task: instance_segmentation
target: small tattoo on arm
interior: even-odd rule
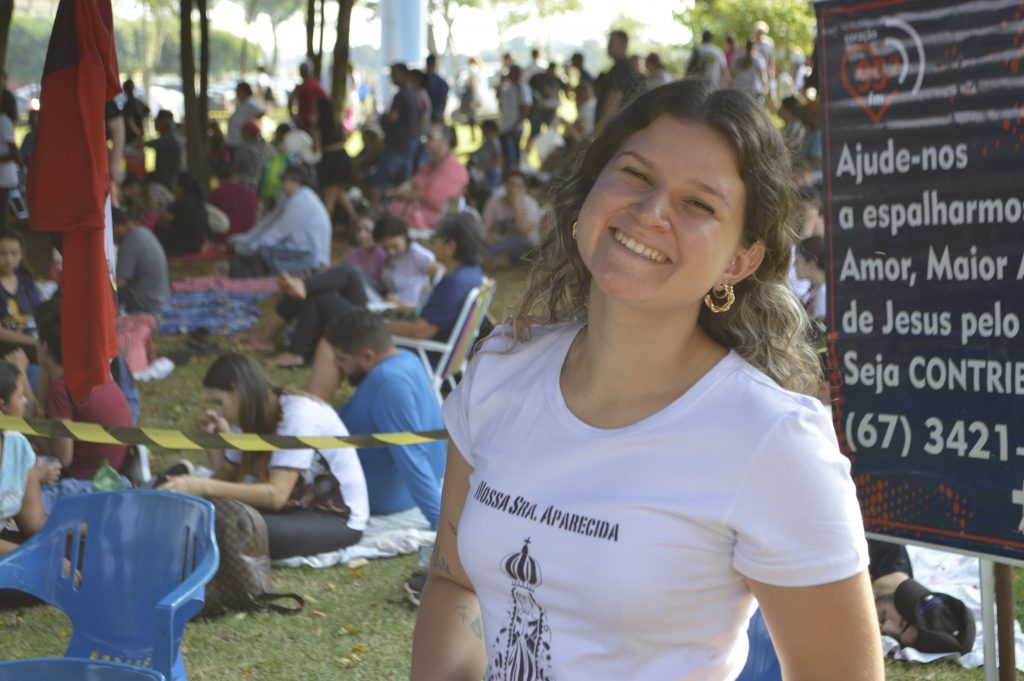
[[[483,640],[483,634],[482,621],[480,615],[476,612],[468,607],[464,606],[457,606],[454,610],[462,623],[469,627],[472,632],[477,639]]]
[[[435,552],[431,558],[431,567],[443,573],[451,575],[451,571],[449,566],[442,556]]]
[[[450,522],[448,522],[448,526],[449,528],[456,537],[458,536],[458,530],[457,526]]]

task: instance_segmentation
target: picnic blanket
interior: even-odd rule
[[[208,329],[211,334],[224,335],[233,335],[251,327],[258,321],[260,313],[256,303],[272,294],[268,291],[240,291],[207,290],[172,293],[165,308],[164,314],[160,321],[159,334],[187,333],[202,328]]]
[[[984,663],[984,629],[982,623],[979,566],[977,558],[914,546],[906,546],[914,572],[914,579],[935,592],[946,593],[962,601],[975,618],[976,636],[974,648],[967,655],[921,653],[911,648],[896,651],[898,644],[894,639],[883,636],[883,647],[887,654],[895,650],[894,659],[925,663],[944,658],[952,658],[964,668],[981,667]],[[1017,669],[1024,672],[1024,638],[1019,621],[1015,621],[1015,648]]]
[[[234,279],[226,277],[210,275],[189,277],[172,283],[172,291],[177,292],[216,291],[251,292],[257,292],[272,293],[278,291],[277,277],[248,278]]]

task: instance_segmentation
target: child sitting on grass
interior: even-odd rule
[[[4,531],[0,536],[0,554],[5,554],[17,548],[22,540],[38,532],[46,521],[47,516],[43,508],[35,454],[28,440],[19,433],[4,431],[0,433],[0,507],[0,524],[13,518],[17,524],[18,532]],[[0,359],[0,415],[19,417],[24,416],[26,399],[22,374],[18,367],[7,361]]]

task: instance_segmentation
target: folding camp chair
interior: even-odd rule
[[[466,297],[448,341],[444,342],[396,336],[393,339],[396,346],[414,350],[418,355],[427,373],[439,401],[443,401],[441,390],[446,382],[451,389],[455,387],[457,375],[464,371],[470,350],[478,334],[494,295],[495,283],[493,279],[485,278],[481,285],[472,289]],[[427,353],[436,353],[436,361]]]

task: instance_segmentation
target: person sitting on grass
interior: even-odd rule
[[[432,290],[419,313],[411,319],[390,319],[386,322],[389,332],[394,335],[445,342],[449,339],[466,298],[473,288],[481,285],[484,276],[480,266],[484,250],[479,219],[471,213],[453,213],[443,217],[433,238],[433,247],[439,263],[444,266],[447,273]],[[315,350],[308,392],[330,400],[341,378],[331,346],[322,339]],[[412,308],[397,308],[398,314],[413,312]]]
[[[21,232],[10,228],[1,228],[0,233],[0,314],[0,351],[5,353],[17,348],[23,348],[34,363],[36,356],[36,345],[34,313],[42,301],[42,296],[25,262],[26,242]]]
[[[368,207],[357,207],[356,211],[359,215],[354,232],[354,246],[347,256],[346,261],[360,268],[368,279],[373,289],[380,291],[382,287],[381,278],[384,266],[388,258],[388,254],[382,245],[376,242],[373,235],[375,226],[374,218]]]
[[[40,369],[36,403],[37,412],[46,418],[99,424],[105,426],[129,427],[133,425],[131,409],[123,392],[116,382],[109,381],[95,387],[84,401],[74,402],[65,383],[63,367],[60,298],[54,298],[39,306],[36,315],[39,334],[38,356]],[[128,446],[117,444],[100,444],[61,438],[35,438],[36,450],[41,454],[56,457],[63,467],[62,479],[51,484],[44,485],[42,491],[44,508],[49,512],[60,497],[91,492],[91,482],[96,473],[105,462],[120,473],[127,460]]]
[[[408,307],[417,305],[423,293],[436,273],[438,267],[434,253],[410,238],[408,226],[399,219],[391,216],[385,216],[377,220],[373,233],[374,241],[383,247],[388,257],[382,268],[380,277],[386,299]]]
[[[200,253],[209,234],[208,216],[202,191],[198,181],[187,172],[180,172],[174,178],[173,187],[174,201],[158,220],[155,231],[167,255],[181,255]]]
[[[443,428],[441,413],[435,394],[416,355],[395,348],[385,320],[367,310],[355,310],[336,319],[327,330],[326,339],[331,348],[336,366],[356,391],[337,411],[348,427],[359,433],[424,432]],[[436,529],[440,505],[440,494],[445,458],[445,446],[442,440],[414,445],[377,447],[357,450],[366,479],[371,512],[375,514],[390,514],[419,508],[431,529]]]
[[[326,339],[333,352],[337,367],[355,389],[349,400],[339,408],[339,416],[358,433],[422,432],[443,429],[442,415],[433,389],[416,354],[396,349],[384,320],[369,311],[357,310],[336,320],[327,331]],[[436,531],[440,509],[440,495],[445,463],[445,446],[442,440],[412,445],[358,449],[368,488],[371,512],[375,514],[392,514],[416,510],[430,529]],[[421,577],[414,573],[405,584],[411,601],[418,606]],[[421,565],[425,567],[429,558],[429,548],[421,551]]]
[[[329,215],[318,195],[309,185],[309,175],[301,166],[291,165],[282,174],[281,186],[284,196],[281,202],[246,233],[233,236],[227,240],[235,250],[230,266],[230,277],[254,277],[288,273],[302,273],[325,267],[330,261],[332,227]]]
[[[4,524],[13,519],[17,525],[17,532],[5,531],[0,535],[0,554],[5,554],[17,548],[23,540],[37,533],[45,523],[47,514],[42,505],[39,472],[36,466],[36,457],[31,445],[25,436],[16,432],[2,431],[0,435],[0,506],[0,524]],[[0,360],[0,415],[22,418],[25,414],[26,397],[22,375],[18,367],[8,361]]]
[[[212,236],[215,241],[221,242],[236,234],[244,234],[256,223],[259,206],[259,197],[253,188],[238,181],[231,166],[222,167],[217,176],[219,181],[218,187],[209,194],[208,201],[227,215],[230,225],[226,233]]]
[[[370,292],[377,296],[380,284],[359,266],[359,262],[350,258],[349,262],[334,266],[304,279],[285,273],[279,277],[278,284],[282,296],[277,306],[241,339],[241,348],[246,351],[273,352],[276,340],[288,325],[294,322],[295,326],[286,351],[268,360],[268,366],[296,367],[305,365],[311,358],[314,350],[324,331],[333,319],[355,308],[365,307]],[[396,281],[404,281],[403,275],[423,261],[419,257],[419,250],[429,256],[427,272],[434,268],[434,256],[416,243],[410,244],[406,235],[406,227],[394,218],[384,217],[381,222],[385,225],[381,232],[393,235],[383,238],[391,250],[406,249],[405,253],[398,256],[398,267],[388,271],[398,275]],[[363,219],[363,233],[374,228],[367,214]],[[373,244],[384,256],[386,265],[387,252],[383,246]],[[353,254],[364,254],[365,248],[353,250]],[[423,283],[428,280],[425,272],[422,276]],[[396,279],[391,277],[387,280],[393,283]]]
[[[186,475],[172,477],[159,488],[196,496],[233,498],[257,508],[266,520],[271,559],[316,555],[344,548],[359,541],[369,516],[366,482],[354,448],[311,448],[243,453],[236,450],[207,450],[213,479]],[[211,433],[229,433],[239,430],[249,433],[273,433],[284,436],[317,436],[346,437],[349,433],[338,414],[327,404],[310,396],[274,386],[255,360],[236,352],[220,356],[209,368],[202,382],[208,404],[202,428]]]
[[[135,217],[114,206],[111,211],[114,239],[118,245],[116,270],[118,302],[126,314],[140,314],[161,315],[170,293],[167,256],[157,237],[149,230],[138,225]]]
[[[487,244],[486,256],[492,265],[501,266],[516,263],[531,248],[537,243],[543,211],[537,202],[528,192],[526,175],[514,169],[506,172],[504,183],[504,192],[494,194],[487,203],[483,213],[484,238]]]
[[[416,171],[412,177],[386,193],[392,198],[387,211],[418,229],[433,229],[451,200],[464,195],[468,184],[468,172],[453,152],[457,143],[454,129],[441,123],[432,123],[426,134],[424,147],[430,157]]]

